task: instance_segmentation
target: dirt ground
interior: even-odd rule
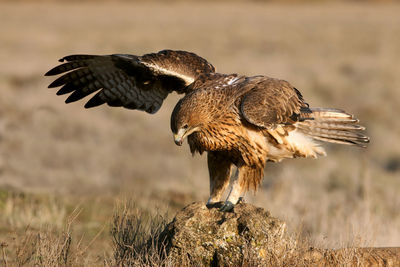
[[[64,97],[55,96],[56,91],[46,88],[52,79],[42,75],[63,56],[76,53],[104,54],[119,53],[143,54],[167,48],[192,51],[206,58],[221,72],[251,75],[262,74],[287,80],[299,89],[310,106],[341,108],[356,115],[367,129],[372,144],[366,149],[328,145],[328,157],[315,160],[298,159],[267,165],[263,184],[256,196],[249,194],[246,200],[271,211],[272,215],[286,221],[290,230],[310,239],[314,246],[338,248],[352,244],[370,246],[400,246],[400,123],[399,118],[400,92],[400,4],[305,4],[286,5],[258,3],[186,3],[182,2],[154,3],[64,3],[47,2],[43,3],[0,3],[0,241],[10,244],[6,250],[13,250],[13,240],[29,227],[37,230],[46,225],[60,229],[76,206],[82,211],[74,223],[75,231],[88,244],[95,235],[100,236],[87,248],[92,258],[103,259],[109,246],[109,224],[116,200],[133,199],[140,208],[160,212],[168,211],[171,216],[179,209],[193,201],[208,200],[208,174],[205,157],[191,157],[187,146],[176,147],[169,128],[170,113],[179,96],[170,96],[156,115],[105,106],[85,111],[82,102],[64,105]]]

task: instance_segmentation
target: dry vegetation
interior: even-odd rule
[[[204,157],[191,158],[187,147],[179,148],[173,143],[169,128],[169,115],[178,96],[171,96],[159,112],[152,116],[140,112],[104,107],[85,111],[81,103],[64,105],[62,97],[55,96],[55,91],[45,89],[50,80],[42,76],[62,56],[73,53],[92,53],[105,54],[118,52],[139,54],[168,48],[194,51],[208,59],[222,72],[236,72],[249,75],[262,74],[286,79],[301,90],[306,100],[313,106],[338,107],[356,114],[367,127],[372,143],[366,151],[351,147],[328,146],[328,157],[317,160],[292,160],[267,166],[263,186],[256,196],[248,195],[248,200],[270,211],[272,215],[288,222],[289,228],[316,247],[343,247],[354,244],[365,246],[400,246],[400,123],[398,116],[400,101],[400,6],[366,4],[284,5],[256,3],[187,4],[183,3],[153,4],[124,2],[117,4],[26,3],[0,3],[0,216],[0,265],[28,262],[43,265],[73,265],[114,264],[113,245],[110,232],[115,201],[124,198],[132,199],[142,214],[173,213],[194,200],[207,200],[208,176]]]

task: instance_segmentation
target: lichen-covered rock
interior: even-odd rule
[[[236,205],[233,212],[222,212],[218,210],[218,204],[211,208],[207,208],[204,203],[194,203],[189,205],[179,212],[177,214],[171,223],[167,225],[161,236],[165,243],[167,254],[175,259],[186,259],[189,263],[197,265],[214,266],[228,266],[241,265],[244,261],[258,263],[273,264],[275,260],[284,257],[283,253],[287,252],[289,243],[287,239],[285,230],[286,226],[284,222],[270,216],[269,212],[249,204],[241,203]]]

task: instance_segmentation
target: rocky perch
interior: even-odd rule
[[[178,212],[173,221],[166,226],[160,236],[168,256],[173,258],[175,262],[181,262],[185,265],[206,266],[335,266],[400,266],[400,248],[352,248],[336,250],[324,250],[309,248],[290,238],[286,231],[286,224],[280,220],[270,216],[269,212],[249,204],[241,203],[236,205],[233,212],[222,212],[218,210],[220,203],[208,209],[203,203],[193,203]]]
[[[225,265],[236,265],[242,262],[244,258],[251,258],[256,261],[283,256],[287,249],[288,245],[285,233],[285,223],[277,219],[270,216],[269,212],[249,204],[240,204],[236,205],[233,212],[223,212],[219,211],[218,207],[207,208],[203,203],[193,203],[182,210],[177,214],[171,223],[167,225],[162,235],[166,237],[166,242],[168,254],[174,258],[178,258],[187,256],[190,262],[200,263],[204,265],[218,266]]]

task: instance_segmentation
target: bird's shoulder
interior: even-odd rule
[[[220,91],[229,87],[233,87],[231,86],[236,85],[246,76],[242,76],[237,74],[231,74],[211,73],[201,74],[190,86],[189,84],[189,89],[188,91],[190,92],[198,90],[218,90]]]
[[[263,75],[250,76],[240,75],[235,73],[231,74],[213,73],[206,73],[199,76],[193,83],[189,85],[189,92],[199,90],[217,90],[234,91],[247,92],[253,89],[263,89],[267,91],[270,91],[286,89],[292,90],[293,87],[287,82],[281,79],[273,78]]]

